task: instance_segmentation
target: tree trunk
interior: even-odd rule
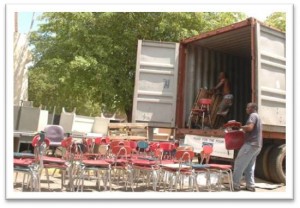
[[[126,109],[125,111],[127,118],[127,120],[129,123],[132,122],[132,109]]]

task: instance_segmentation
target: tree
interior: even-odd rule
[[[280,30],[284,32],[286,31],[286,13],[282,12],[276,12],[272,13],[270,16],[269,15],[266,19],[265,23],[270,26]]]
[[[58,108],[65,107],[70,110],[76,107],[78,115],[99,115],[101,111],[116,112],[125,112],[130,120],[132,107],[136,58],[136,52],[138,39],[178,42],[185,38],[242,20],[246,16],[240,13],[178,13],[174,12],[166,13],[156,12],[140,13],[136,12],[102,13],[79,12],[75,13],[44,13],[41,18],[47,23],[41,25],[38,31],[32,34],[30,41],[33,47],[34,64],[29,73],[29,99],[38,105],[41,103],[50,107],[56,106]]]

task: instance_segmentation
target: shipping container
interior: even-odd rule
[[[189,116],[197,95],[200,89],[211,89],[216,85],[219,73],[224,72],[228,75],[234,97],[230,112],[230,119],[245,123],[248,116],[245,110],[247,103],[254,102],[258,104],[258,112],[263,122],[263,130],[264,146],[257,160],[256,175],[262,178],[276,182],[285,182],[285,166],[286,96],[286,50],[285,33],[267,26],[253,18],[249,18],[243,21],[189,38],[183,40],[179,43],[164,42],[143,40],[138,40],[136,72],[132,122],[145,122],[154,127],[167,127],[176,129],[176,139],[183,139],[187,136],[192,135],[220,143],[220,139],[224,139],[224,129],[204,128],[188,128]],[[226,150],[224,145],[224,157],[232,161],[235,153]],[[222,153],[214,156],[222,158]]]

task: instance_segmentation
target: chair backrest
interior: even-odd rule
[[[31,143],[34,148],[35,162],[37,163],[39,162],[42,167],[43,165],[42,158],[45,154],[46,153],[46,149],[48,148],[50,144],[50,140],[46,137],[45,136],[44,132],[40,132],[40,133],[34,136]]]
[[[149,148],[151,152],[153,152],[160,147],[160,144],[157,142],[152,142],[154,143],[150,143]]]
[[[187,151],[183,150],[181,151],[177,151],[175,155],[175,157],[178,161],[179,159],[179,162],[192,162],[193,158],[195,153],[192,151]]]
[[[132,151],[131,147],[127,146],[114,146],[112,149],[112,154],[116,155],[118,157],[116,158],[123,157],[127,157],[131,155],[131,151]]]
[[[130,141],[124,140],[122,141],[121,142],[120,140],[119,145],[125,146],[129,146],[130,148]]]
[[[95,138],[95,144],[98,145],[102,145],[100,144],[105,145],[106,145],[110,143],[110,141],[109,137],[105,136],[106,137],[99,137]]]
[[[123,141],[119,140],[113,140],[110,144],[111,149],[113,149],[113,147],[118,146],[119,146],[119,143]]]
[[[136,149],[137,147],[137,142],[135,141],[129,141],[129,145],[130,144],[129,146],[133,149]]]
[[[170,142],[164,142],[160,143],[160,148],[161,148],[165,151],[169,151],[173,150],[175,146],[174,143]]]
[[[45,135],[50,141],[50,145],[54,145],[58,146],[64,138],[64,130],[62,126],[56,125],[49,125],[45,127],[44,132],[45,130]]]
[[[66,149],[70,148],[72,144],[73,140],[73,138],[72,137],[68,137],[64,139],[61,141],[61,146]]]
[[[62,157],[65,159],[70,159],[71,150],[73,142],[73,138],[69,136],[69,137],[66,138],[61,141],[61,147],[65,148],[64,149],[62,152]]]
[[[35,135],[32,140],[32,143],[31,143],[33,147],[38,147],[42,145],[44,142],[48,148],[49,144],[50,146],[50,140],[46,137],[42,138],[39,134],[37,135]]]
[[[96,145],[100,145],[102,140],[102,137],[99,137],[95,138],[95,142],[94,140],[95,144]]]
[[[146,151],[149,146],[148,142],[144,141],[141,141],[137,142],[137,144],[138,152],[142,152],[140,151],[145,152],[146,152]]]
[[[139,141],[137,144],[138,148],[143,149],[149,148],[147,147],[149,146],[148,142],[144,141]]]
[[[194,151],[194,147],[192,146],[180,146],[176,148],[176,151]]]
[[[204,145],[202,148],[203,153],[209,155],[213,152],[213,147],[210,145]]]
[[[206,160],[206,164],[208,164],[210,159],[211,154],[213,151],[213,147],[210,145],[205,145],[202,147],[202,151],[200,152],[201,158],[201,162],[199,163],[203,164],[204,160]]]

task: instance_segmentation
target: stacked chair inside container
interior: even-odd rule
[[[197,94],[196,98],[191,109],[187,124],[188,129],[189,128],[199,128],[204,129],[206,123],[207,126],[207,122],[210,129],[211,128],[212,128],[211,110],[211,106],[213,101],[210,97],[209,99],[210,94],[207,90],[203,89],[200,89]],[[199,124],[199,121],[201,121],[201,124]]]

